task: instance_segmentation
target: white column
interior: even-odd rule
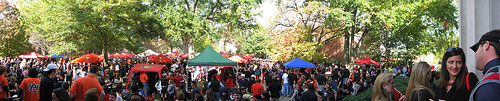
[[[485,33],[491,30],[496,29],[500,29],[500,0],[460,0],[459,6],[460,16],[459,15],[460,25],[459,29],[460,33],[460,47],[464,48],[464,51],[466,55],[466,63],[469,72],[473,72],[479,77],[481,78],[482,72],[476,69],[476,59],[474,53],[469,47],[478,42],[481,36]]]

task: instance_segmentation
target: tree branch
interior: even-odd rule
[[[188,12],[190,10],[189,3],[187,0],[184,0],[186,4],[187,10]]]
[[[341,36],[344,34],[338,34],[331,36],[326,39],[323,41],[321,42],[326,43],[327,43],[332,40],[338,38],[336,37]],[[337,32],[341,30],[345,30],[341,28],[337,28],[337,29],[332,31],[326,32],[324,33],[329,33],[327,34]],[[319,41],[321,41],[320,39]]]
[[[217,6],[219,2],[219,0],[217,0],[216,4],[212,7],[211,12],[210,11],[209,15],[207,15],[206,19],[210,19],[208,18],[214,13],[215,9]]]
[[[196,12],[197,5],[199,0],[196,0],[194,5],[193,6],[193,13],[197,13]]]

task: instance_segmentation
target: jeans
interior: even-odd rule
[[[216,101],[220,101],[218,100],[220,99],[219,92],[212,92],[213,95],[214,93],[215,99]]]
[[[288,83],[284,83],[283,86],[282,91],[283,89],[282,94],[283,92],[283,96],[288,97],[289,97],[291,92],[290,89],[290,85]]]
[[[299,90],[294,90],[291,98],[292,100],[295,99],[295,98],[299,92],[297,91]]]
[[[144,86],[142,92],[142,93],[144,97],[148,97],[147,94],[148,96],[148,91],[147,93],[148,89],[148,84],[146,83],[142,83]]]

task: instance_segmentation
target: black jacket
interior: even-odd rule
[[[55,88],[56,88],[55,85],[56,84],[54,79],[50,78],[50,77],[45,75],[42,79],[40,83],[40,96],[39,100],[42,101],[52,101],[52,93]]]
[[[429,99],[434,99],[434,98],[431,94],[431,93],[426,90],[422,89],[421,90],[415,91],[412,95],[411,101],[429,101]]]
[[[437,99],[440,99],[448,101],[468,101],[469,99],[470,92],[472,91],[475,86],[475,85],[478,81],[477,77],[473,74],[470,74],[469,77],[469,82],[470,90],[467,90],[467,87],[464,86],[463,89],[458,89],[458,84],[456,83],[453,84],[451,88],[448,92],[446,92],[446,88],[439,88],[435,91]]]
[[[278,98],[280,97],[280,93],[279,93],[281,89],[281,85],[278,81],[274,81],[269,85],[268,92],[269,90],[271,94],[271,98]]]
[[[317,96],[312,90],[308,90],[304,92],[300,101],[318,101]]]
[[[289,81],[288,79],[290,85],[295,84],[295,82],[297,79],[296,75],[294,73],[290,73],[289,75],[288,73],[288,77]]]

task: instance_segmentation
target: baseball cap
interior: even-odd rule
[[[479,45],[483,44],[484,41],[495,42],[500,44],[500,30],[496,29],[498,30],[493,30],[488,32],[483,35],[477,43],[470,47],[470,49],[471,49],[475,52],[476,52],[479,46]],[[500,53],[500,47],[493,45],[491,45],[495,47],[497,53]]]
[[[48,64],[47,67],[42,71],[46,71],[45,72],[50,70],[53,69],[57,69],[57,65],[53,64]]]

